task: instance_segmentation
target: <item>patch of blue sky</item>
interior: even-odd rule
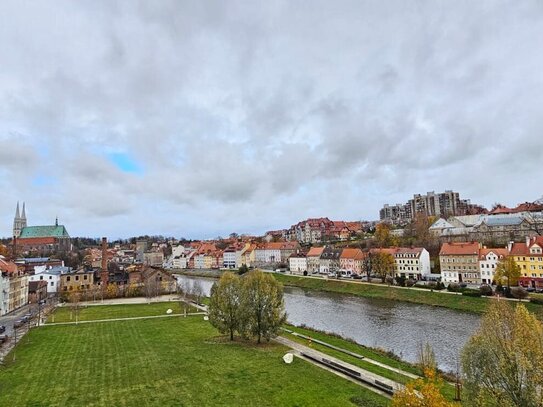
[[[117,153],[107,153],[107,158],[119,169],[124,172],[129,173],[136,174],[140,175],[144,173],[143,166],[130,156],[129,154],[115,152]]]
[[[32,180],[32,185],[37,187],[44,186],[49,186],[54,185],[58,183],[58,179],[55,177],[40,174],[40,175],[35,176]]]

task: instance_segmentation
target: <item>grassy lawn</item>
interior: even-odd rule
[[[330,344],[361,355],[370,359],[407,372],[422,376],[422,372],[420,368],[407,362],[398,360],[387,355],[386,352],[369,348],[335,336],[313,330],[289,325],[284,326],[293,331]],[[334,357],[382,376],[405,384],[413,379],[403,375],[354,357],[347,354],[316,343],[312,342],[311,347],[316,350],[320,351]],[[444,382],[441,390],[444,396],[451,401],[454,399],[454,387]],[[308,346],[308,340],[284,332],[284,336],[290,339]]]
[[[5,406],[265,406],[386,406],[388,401],[372,392],[297,358],[289,366],[280,360],[287,349],[281,345],[273,343],[257,346],[253,343],[231,342],[218,335],[216,330],[200,317],[195,317],[123,321],[79,325],[47,326],[33,329],[16,348],[16,360],[13,362],[13,351],[7,358],[5,367],[0,368],[0,405]]]
[[[455,295],[424,290],[405,289],[374,284],[359,284],[338,280],[332,280],[312,278],[308,278],[274,273],[273,276],[284,285],[316,290],[348,294],[362,297],[384,299],[444,307],[460,311],[476,313],[483,313],[488,305],[493,299]],[[543,320],[543,306],[529,303],[523,303],[530,311],[535,313]]]
[[[79,310],[79,320],[83,321],[120,318],[165,315],[168,309],[172,309],[174,314],[180,314],[184,311],[178,301],[169,302],[134,304],[112,305],[102,305],[82,306]],[[75,315],[70,305],[66,304],[65,306],[56,308],[53,314],[49,316],[47,322],[71,322],[75,321]],[[198,310],[191,306],[187,306],[187,312],[197,312]]]

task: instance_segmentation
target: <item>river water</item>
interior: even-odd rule
[[[442,308],[386,300],[362,298],[347,295],[306,290],[293,287],[286,287],[284,296],[288,322],[297,325],[305,324],[310,327],[338,334],[346,338],[350,338],[363,345],[379,348],[393,352],[405,360],[415,362],[417,358],[417,350],[420,343],[430,342],[435,352],[439,368],[446,371],[456,371],[460,350],[479,325],[480,316]],[[212,285],[217,280],[197,277],[178,276],[178,280],[192,283],[199,281],[207,296]]]

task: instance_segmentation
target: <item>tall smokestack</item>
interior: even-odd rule
[[[103,237],[102,240],[102,256],[101,269],[102,267],[101,276],[101,281],[103,285],[103,286],[107,286],[108,282],[108,278],[107,259],[107,249],[108,245],[107,241],[107,237]]]

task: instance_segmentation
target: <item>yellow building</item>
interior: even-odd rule
[[[515,262],[520,266],[521,272],[521,277],[518,283],[524,287],[543,288],[543,236],[537,236],[539,237],[526,238],[526,243],[513,243],[509,245],[510,256],[514,258]]]
[[[66,274],[62,274],[60,278],[60,290],[64,291],[89,290],[94,284],[94,271],[88,271],[81,269],[72,273]]]

